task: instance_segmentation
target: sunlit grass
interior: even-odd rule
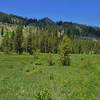
[[[53,100],[94,100],[96,99],[96,95],[99,91],[100,93],[100,55],[71,55],[71,65],[69,66],[63,66],[59,63],[59,59],[58,55],[54,55],[53,58],[53,62],[54,60],[55,64],[51,66],[49,66],[48,61],[48,54],[39,54],[39,56],[36,60],[34,56],[24,55],[14,55],[16,54],[10,55],[0,54],[0,100],[35,100],[38,93],[46,89],[49,93],[52,99]]]

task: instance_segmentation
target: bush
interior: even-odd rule
[[[35,65],[42,65],[41,59],[37,59],[35,63]]]
[[[31,61],[30,64],[33,64],[33,61]]]
[[[26,69],[26,72],[30,72],[30,70],[28,69]]]
[[[69,67],[70,63],[70,59],[69,55],[70,51],[71,47],[70,49],[71,42],[70,38],[66,36],[64,36],[59,46],[59,51],[61,64],[64,65],[68,65]]]
[[[60,55],[60,61],[62,65],[68,65],[69,67],[70,63],[70,59],[69,55],[65,55],[64,54]]]
[[[42,70],[39,71],[42,75],[43,71]]]
[[[39,62],[36,62],[35,65],[43,65]]]
[[[53,80],[54,78],[53,72],[51,75],[50,73],[50,80]]]
[[[33,70],[35,70],[35,67],[33,65]]]
[[[82,57],[81,60],[82,61],[85,59]]]
[[[55,64],[53,61],[52,55],[53,54],[49,53],[48,58],[48,62],[50,66]]]

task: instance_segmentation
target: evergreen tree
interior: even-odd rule
[[[70,51],[71,40],[68,38],[70,37],[64,36],[59,46],[59,48],[60,60],[63,66],[64,65],[70,65],[70,59],[69,55]]]
[[[3,51],[8,54],[10,50],[10,46],[9,43],[10,45],[9,40],[9,36],[8,32],[7,32],[2,41],[2,42],[1,46]]]
[[[13,31],[11,35],[9,43],[10,43],[10,51],[14,51],[15,49],[15,44],[14,46],[15,38],[15,32]]]
[[[31,56],[33,53],[33,38],[32,33],[29,33],[29,35],[27,41],[27,51]]]
[[[2,26],[1,31],[1,35],[3,38],[4,34],[4,28]]]
[[[22,45],[23,41],[23,29],[20,25],[18,28],[17,26],[15,37],[15,49],[17,54],[21,54],[23,51]]]

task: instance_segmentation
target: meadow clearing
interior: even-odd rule
[[[100,91],[100,55],[92,54],[94,55],[78,54],[74,54],[70,55],[71,59],[71,65],[69,66],[64,66],[60,65],[59,61],[59,57],[57,54],[53,54],[53,60],[55,64],[51,66],[48,63],[48,54],[38,54],[38,56],[24,55],[18,55],[14,54],[8,55],[1,53],[0,54],[0,100],[42,100],[41,98],[42,95],[46,99],[42,99],[45,100],[96,100],[96,96]]]

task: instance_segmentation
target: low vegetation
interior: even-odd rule
[[[0,53],[0,100],[27,100],[25,99],[34,100],[81,100],[95,100],[96,98],[97,93],[100,91],[100,55],[93,55],[89,54],[89,55],[84,54],[80,55],[78,54],[70,55],[71,62],[70,66],[64,67],[65,66],[59,64],[59,56],[56,54],[52,56],[52,58],[55,63],[55,65],[52,65],[52,66],[48,64],[48,58],[49,54],[39,54],[38,60],[39,58],[39,63],[41,63],[41,65],[37,65],[34,63],[37,63],[37,59],[34,58],[34,56],[24,55],[19,55],[13,54],[7,55],[3,53]]]

